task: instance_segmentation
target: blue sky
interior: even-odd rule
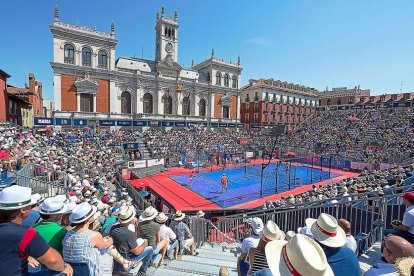
[[[0,22],[2,38],[0,42],[0,68],[12,75],[9,84],[21,86],[27,81],[27,72],[33,72],[44,85],[45,97],[53,98],[53,77],[49,63],[52,59],[52,37],[48,25],[53,22],[53,8],[58,3],[61,21],[94,27],[109,32],[111,20],[115,22],[118,45],[116,49],[116,56],[141,56],[143,47],[144,58],[154,59],[154,30],[156,13],[164,4],[167,15],[172,16],[177,8],[179,16],[179,64],[190,67],[192,58],[197,63],[209,57],[213,47],[218,57],[235,61],[240,54],[243,68],[242,83],[246,84],[250,78],[271,78],[302,84],[324,90],[326,86],[332,87],[361,85],[361,88],[370,88],[373,94],[399,92],[402,86],[402,91],[414,91],[413,65],[414,61],[414,15],[414,0],[346,0],[257,0],[253,1],[213,0],[206,1],[192,0],[177,0],[161,1],[157,0],[81,1],[76,0],[66,1],[30,1],[16,0],[3,2]]]

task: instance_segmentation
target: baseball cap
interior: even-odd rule
[[[263,230],[264,226],[263,222],[260,218],[256,217],[254,217],[251,222],[252,229],[255,234],[257,234]]]
[[[404,198],[410,201],[414,202],[414,192],[408,192],[406,193],[401,197]]]

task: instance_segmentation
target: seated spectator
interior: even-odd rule
[[[160,235],[162,240],[167,240],[168,242],[167,252],[166,255],[172,259],[170,256],[174,251],[174,259],[178,260],[178,249],[179,249],[178,245],[178,241],[176,235],[172,230],[171,228],[165,225],[165,223],[168,219],[168,217],[162,212],[161,211],[156,218],[156,222],[157,222],[161,225],[160,228]]]
[[[334,274],[320,245],[305,235],[297,234],[289,242],[280,240],[271,241],[266,245],[265,250],[266,258],[269,268],[257,272],[253,275],[264,275],[283,276],[292,275],[333,276]]]
[[[197,218],[204,218],[205,214],[202,210],[199,210],[196,215]]]
[[[373,264],[373,266],[364,274],[365,276],[384,275],[399,275],[394,265],[398,258],[410,257],[414,256],[414,249],[413,245],[401,237],[397,236],[387,236],[384,242],[383,256],[380,260]]]
[[[285,234],[279,228],[275,222],[268,220],[263,230],[259,234],[260,239],[257,248],[250,248],[248,254],[250,267],[247,275],[250,275],[262,269],[269,268],[266,260],[265,251],[265,247],[268,242],[276,240],[285,240]]]
[[[139,275],[145,275],[145,274],[150,263],[153,251],[152,247],[148,245],[148,242],[141,239],[137,239],[136,234],[128,229],[128,226],[135,217],[136,213],[134,208],[126,206],[122,206],[119,217],[119,224],[112,226],[109,233],[114,240],[114,244],[124,258],[130,259],[136,261],[142,261],[142,265],[139,270]]]
[[[189,227],[183,221],[185,214],[178,210],[175,214],[174,220],[171,222],[170,226],[171,228],[177,236],[178,242],[179,240],[180,250],[184,249],[189,251],[191,255],[195,256],[199,254],[196,251],[196,242],[190,231]]]
[[[32,200],[33,204],[31,206],[32,209],[30,210],[29,214],[23,221],[21,225],[26,226],[32,226],[39,220],[40,216],[38,209],[39,209],[39,204],[43,202],[44,198],[39,194],[35,194],[32,196]]]
[[[70,221],[75,227],[67,233],[63,240],[63,256],[65,261],[74,264],[86,264],[89,270],[89,275],[112,275],[112,271],[113,259],[122,264],[125,270],[128,270],[136,264],[135,262],[126,260],[120,255],[116,249],[112,247],[113,242],[112,238],[108,237],[103,238],[99,232],[89,230],[90,225],[93,224],[93,216],[96,211],[96,207],[85,202],[76,206],[73,210],[69,218]]]
[[[158,215],[158,211],[154,207],[150,206],[150,207],[146,208],[139,218],[138,231],[140,238],[148,240],[148,245],[153,248],[153,253],[152,261],[154,262],[156,259],[158,254],[161,254],[161,257],[158,263],[155,264],[157,267],[163,264],[164,259],[166,252],[168,244],[168,240],[162,240],[160,233],[160,225],[152,220]]]
[[[347,239],[346,243],[344,246],[350,249],[354,252],[357,253],[357,244],[355,238],[352,236],[351,231],[351,226],[350,222],[344,219],[339,219],[338,221],[338,225],[343,229],[346,235],[346,239]]]
[[[408,192],[402,196],[403,200],[403,204],[407,206],[407,208],[404,213],[402,222],[397,220],[392,222],[393,229],[388,229],[384,230],[384,235],[386,236],[390,234],[402,237],[411,243],[414,243],[414,192]]]
[[[359,275],[361,274],[358,260],[355,253],[351,249],[344,247],[347,239],[344,230],[340,227],[339,227],[336,219],[328,214],[323,213],[316,219],[309,218],[305,221],[313,236],[315,241],[320,244],[324,251],[329,264],[334,272],[335,276],[350,275]]]
[[[403,276],[412,276],[414,273],[414,256],[408,256],[410,257],[405,257],[397,259],[395,263],[395,267],[397,271],[398,275]]]
[[[0,271],[2,275],[28,275],[28,258],[30,253],[32,258],[44,265],[49,269],[57,272],[61,272],[67,275],[72,275],[73,271],[70,265],[65,264],[62,258],[58,252],[47,244],[37,231],[30,227],[22,226],[21,224],[24,218],[28,216],[32,203],[30,188],[15,185],[3,189],[0,195],[0,241]]]
[[[241,251],[242,251],[238,258],[237,265],[237,271],[239,276],[246,276],[249,269],[249,263],[245,261],[247,259],[250,248],[257,248],[258,245],[260,240],[259,233],[263,230],[264,226],[263,222],[260,218],[256,217],[255,217],[251,219],[250,225],[252,232],[253,232],[251,236],[246,237],[243,241],[241,247]]]

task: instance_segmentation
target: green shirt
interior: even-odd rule
[[[115,223],[117,221],[116,217],[110,216],[112,217],[108,217],[105,221],[102,227],[101,232],[102,233],[104,233],[106,228],[110,225]]]
[[[49,245],[51,247],[58,251],[61,255],[63,246],[62,243],[63,239],[68,231],[67,229],[63,228],[56,223],[54,222],[47,222],[43,221],[34,225],[34,228],[40,235]]]

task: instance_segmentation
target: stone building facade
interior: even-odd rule
[[[111,24],[110,32],[103,32],[87,27],[69,24],[60,20],[59,12],[56,7],[54,14],[54,22],[49,26],[53,36],[54,59],[51,63],[54,76],[54,117],[87,118],[93,125],[95,119],[124,119],[187,120],[205,122],[237,122],[240,106],[239,90],[241,73],[240,58],[235,62],[227,61],[216,57],[213,49],[210,57],[204,61],[187,68],[182,67],[178,62],[179,35],[178,12],[171,17],[165,15],[164,7],[156,17],[155,60],[130,57],[116,57],[117,42],[114,23]]]

